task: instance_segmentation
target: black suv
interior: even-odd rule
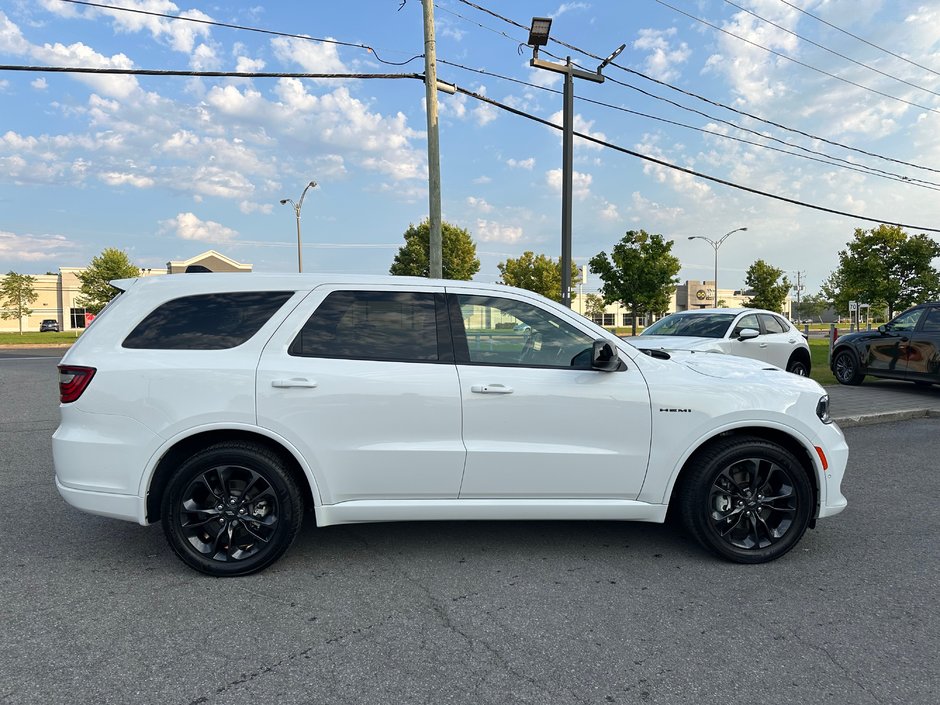
[[[851,333],[836,339],[830,365],[837,380],[845,385],[859,385],[866,375],[910,381],[923,385],[940,383],[940,302],[922,303],[904,312],[876,330]]]
[[[45,319],[41,321],[40,328],[40,332],[59,332],[59,326],[57,320],[53,319]]]

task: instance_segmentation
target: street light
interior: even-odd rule
[[[727,233],[716,241],[704,236],[689,236],[688,240],[701,239],[706,241],[713,247],[715,254],[714,277],[714,307],[718,309],[718,251],[720,247],[729,236],[734,233],[740,231],[747,231],[748,227],[741,227]]]
[[[605,79],[601,72],[625,47],[624,43],[603,61],[594,72],[584,71],[573,66],[570,55],[563,64],[546,61],[538,58],[539,47],[548,43],[552,20],[544,17],[533,17],[528,42],[533,48],[533,55],[530,61],[530,66],[564,74],[563,109],[562,228],[561,259],[561,304],[570,308],[571,304],[572,228],[574,100],[573,89],[573,78],[585,79],[598,83],[603,83]]]
[[[289,204],[293,207],[296,216],[298,272],[302,274],[302,254],[301,231],[301,226],[300,222],[301,216],[301,210],[305,195],[309,189],[317,186],[316,181],[310,181],[305,188],[297,204],[291,199],[288,198],[279,200],[281,205]]]

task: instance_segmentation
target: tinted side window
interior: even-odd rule
[[[395,361],[439,361],[439,354],[435,297],[433,293],[368,291],[338,291],[328,295],[304,326],[289,348],[289,354],[295,356]]]
[[[786,333],[789,327],[784,327],[781,320],[770,314],[759,314],[761,320],[764,324],[767,333]]]
[[[929,310],[929,311],[922,327],[922,331],[934,333],[940,332],[940,308],[934,308]]]
[[[295,292],[289,291],[265,291],[261,292],[234,292],[194,295],[165,302],[148,315],[127,337],[121,345],[125,348],[140,349],[215,350],[236,347],[251,338]]]
[[[732,333],[732,337],[738,337],[743,329],[748,328],[760,331],[757,315],[755,314],[749,314],[739,319],[738,324],[736,324]]]

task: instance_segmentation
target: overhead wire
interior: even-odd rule
[[[852,38],[909,64],[926,71],[935,75],[940,76],[940,71],[930,68],[872,42],[864,38],[846,30],[810,12],[795,5],[787,0],[779,0],[784,4],[813,19]]]
[[[284,32],[236,24],[170,14],[130,7],[112,5],[84,0],[60,0],[60,2],[114,11],[131,13],[193,23],[264,34],[286,38],[290,38],[361,49],[368,51],[381,63],[389,65],[402,66],[424,56],[423,54],[416,55],[403,62],[393,62],[382,59],[373,47],[365,44]]]
[[[940,183],[908,177],[900,174],[853,162],[831,155],[787,142],[774,137],[740,126],[735,123],[694,111],[711,120],[729,125],[734,128],[798,149],[808,154],[803,154],[723,133],[658,116],[645,113],[609,103],[581,96],[575,96],[576,101],[592,104],[644,118],[676,126],[710,135],[817,162],[866,174],[934,190],[940,190]],[[458,63],[438,58],[438,63],[559,95],[563,95],[562,91],[500,74],[488,70],[469,67]],[[621,83],[613,79],[609,79],[616,83]]]
[[[799,200],[753,188],[671,163],[667,161],[620,146],[582,132],[574,131],[574,136],[601,146],[671,169],[746,192],[798,206],[873,223],[892,225],[906,229],[940,233],[940,228],[933,228],[896,222],[883,219],[869,217]],[[562,130],[561,126],[555,124],[550,121],[505,104],[478,93],[457,86],[456,91],[505,111],[541,124],[556,130]]]
[[[914,88],[931,94],[940,97],[940,93],[924,87],[854,59],[815,41],[799,34],[736,3],[731,0],[723,0],[728,4],[785,33],[843,59],[871,71]]]
[[[120,75],[212,77],[259,78],[338,79],[415,79],[424,81],[424,74],[414,73],[397,74],[393,73],[307,73],[273,72],[217,71],[208,71],[161,69],[136,69],[80,67],[6,65],[0,65],[0,71],[12,71]]]
[[[892,157],[849,145],[793,127],[788,126],[768,118],[748,112],[658,79],[613,61],[608,64],[622,71],[695,99],[794,134],[857,153],[926,171],[940,173],[940,169],[922,165]],[[455,0],[484,12],[504,22],[527,31],[527,27],[507,17],[479,5],[471,0]],[[559,39],[552,37],[551,42],[567,48],[593,59],[601,61],[603,57]],[[646,94],[659,100],[671,102],[654,94]],[[674,103],[684,110],[693,111],[693,109]],[[643,90],[629,84],[623,84],[636,90]],[[607,76],[608,80],[614,80]]]
[[[663,0],[653,0],[659,4],[702,24],[776,56],[831,78],[895,101],[935,113],[940,114],[940,110],[893,95],[859,83],[817,67],[753,41],[685,11]]]

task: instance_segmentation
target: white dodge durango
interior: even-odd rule
[[[245,575],[265,568],[283,554],[297,535],[305,510],[312,510],[317,525],[403,520],[592,519],[661,522],[672,511],[703,546],[724,558],[743,563],[765,562],[785,554],[818,519],[838,514],[847,504],[839,489],[849,453],[841,432],[828,416],[828,397],[816,382],[755,361],[692,352],[638,351],[570,310],[528,291],[491,284],[393,277],[198,273],[115,281],[121,292],[66,354],[60,365],[61,422],[53,437],[57,488],[68,503],[88,512],[146,524],[161,521],[170,546],[190,567],[217,576]]]

